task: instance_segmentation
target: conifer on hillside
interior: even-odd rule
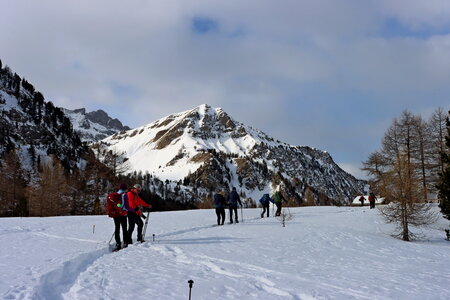
[[[445,165],[445,169],[440,175],[440,181],[437,187],[439,191],[439,198],[441,201],[439,206],[444,217],[445,218],[450,220],[450,110],[449,113],[449,117],[447,117],[447,131],[446,142],[447,150],[442,153],[442,159]]]

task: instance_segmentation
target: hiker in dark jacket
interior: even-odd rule
[[[231,192],[228,194],[226,199],[229,207],[230,217],[230,224],[234,223],[233,222],[233,212],[234,210],[235,218],[235,222],[239,224],[238,217],[237,207],[238,203],[242,208],[242,203],[240,199],[239,195],[236,191],[236,189],[237,188],[233,187]]]
[[[361,201],[361,206],[365,206],[364,205],[365,198],[364,195],[361,195],[359,199],[360,203]]]
[[[266,211],[267,211],[267,217],[269,217],[269,212],[270,202],[274,203],[272,202],[274,201],[270,198],[269,194],[264,194],[260,200],[259,200],[263,208],[263,210],[261,214],[261,218],[263,218]]]
[[[218,190],[216,194],[214,196],[214,204],[217,217],[217,224],[219,225],[223,225],[225,220],[225,213],[226,201],[224,197],[220,192],[220,190]]]
[[[275,215],[275,216],[279,216],[281,215],[282,203],[283,201],[286,202],[288,201],[285,199],[280,191],[280,188],[278,188],[276,192],[273,194],[272,198],[274,202],[277,207],[277,209]]]
[[[370,206],[370,209],[375,208],[375,202],[377,198],[376,197],[374,193],[372,191],[369,195],[369,198],[368,198]]]

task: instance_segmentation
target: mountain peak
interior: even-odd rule
[[[142,127],[125,132],[118,133],[102,141],[110,148],[126,155],[131,171],[148,173],[164,180],[185,180],[199,182],[205,186],[221,186],[225,188],[232,186],[238,186],[248,194],[254,194],[253,199],[262,192],[268,192],[280,182],[298,182],[299,194],[304,195],[307,188],[316,192],[328,191],[328,197],[336,199],[345,195],[349,202],[355,193],[360,192],[362,184],[352,176],[338,167],[327,152],[307,147],[293,146],[277,141],[260,131],[235,120],[220,108],[213,108],[205,103],[190,110],[170,115]]]

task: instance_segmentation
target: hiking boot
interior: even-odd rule
[[[239,223],[239,222],[236,218],[235,223]]]

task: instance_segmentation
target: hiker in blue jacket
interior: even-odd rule
[[[229,207],[230,217],[230,224],[234,223],[233,222],[233,212],[234,210],[235,218],[235,222],[239,224],[238,217],[237,207],[238,203],[242,208],[242,203],[240,199],[239,195],[236,191],[236,189],[237,188],[233,187],[231,192],[228,194],[226,199]]]
[[[217,225],[223,225],[225,220],[225,213],[226,201],[224,197],[220,192],[222,191],[220,190],[219,189],[215,195],[214,193],[214,205],[217,217]]]
[[[266,211],[267,211],[267,217],[269,217],[269,212],[270,202],[274,203],[274,202],[270,196],[268,195],[270,194],[264,194],[260,200],[259,200],[263,208],[263,210],[261,214],[261,218],[263,218]]]

